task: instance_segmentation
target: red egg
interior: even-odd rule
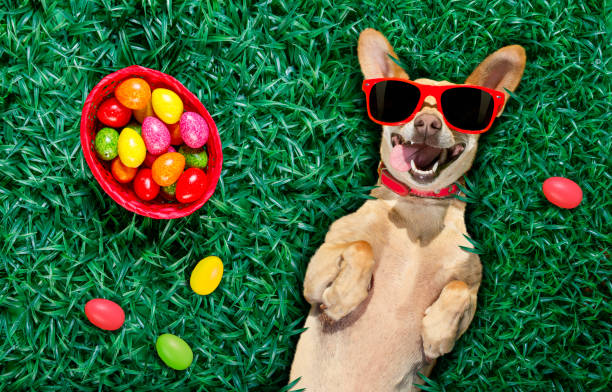
[[[201,170],[197,168],[189,168],[183,172],[177,182],[176,191],[176,199],[182,203],[189,203],[199,199],[204,194],[206,187],[206,174]]]
[[[97,298],[98,299],[93,299],[87,302],[85,306],[85,312],[86,316],[91,323],[104,330],[116,330],[122,326],[125,320],[125,315],[123,309],[116,303],[107,299]]]
[[[151,169],[146,168],[141,170],[137,173],[133,183],[134,191],[139,198],[143,200],[148,201],[154,199],[158,194],[160,190],[160,186],[153,180],[152,173]]]
[[[105,125],[115,128],[119,128],[125,126],[130,120],[133,112],[128,108],[122,105],[117,99],[113,97],[103,102],[98,108],[96,116]]]
[[[573,181],[563,177],[551,177],[544,181],[542,186],[542,190],[546,198],[553,204],[559,207],[569,209],[577,207],[583,199],[583,193],[579,185]]]

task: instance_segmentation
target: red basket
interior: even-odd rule
[[[171,219],[183,217],[189,215],[204,205],[214,192],[219,179],[222,165],[222,151],[220,139],[215,122],[197,97],[178,81],[174,78],[161,72],[143,67],[134,65],[120,70],[106,76],[95,86],[89,94],[83,107],[80,128],[81,144],[86,161],[94,176],[105,192],[119,204],[128,210],[144,216],[159,219]],[[96,117],[97,107],[105,100],[114,94],[115,87],[122,81],[130,77],[141,77],[148,82],[152,90],[160,87],[170,89],[179,95],[183,102],[185,111],[191,111],[199,113],[206,120],[210,131],[207,143],[208,165],[205,170],[207,175],[207,187],[202,197],[197,201],[186,204],[175,202],[171,203],[154,200],[149,202],[143,201],[137,197],[132,189],[131,183],[123,184],[116,181],[110,171],[110,163],[99,160],[94,149],[95,132],[103,126]]]

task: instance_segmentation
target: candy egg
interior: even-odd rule
[[[190,279],[190,285],[193,291],[200,295],[207,295],[213,292],[218,286],[221,280],[223,273],[223,264],[220,258],[215,256],[210,256],[200,260],[192,272]]]
[[[160,154],[166,151],[170,145],[171,136],[166,125],[158,119],[154,117],[146,117],[142,125],[142,136],[148,152],[152,154]]]
[[[99,107],[96,114],[97,118],[104,124],[113,128],[119,128],[125,126],[130,120],[132,113],[130,109],[122,105],[117,99],[113,97],[103,102]]]
[[[125,315],[123,309],[116,303],[107,299],[97,298],[98,299],[93,299],[87,302],[84,308],[87,319],[96,326],[104,330],[116,330],[122,326],[125,320]]]
[[[551,177],[544,181],[542,186],[542,190],[546,198],[552,203],[562,208],[569,209],[577,207],[583,199],[583,193],[579,185],[573,181],[563,177]]]
[[[185,166],[185,160],[184,156],[177,152],[169,152],[171,153],[166,153],[158,157],[152,165],[152,173],[154,181],[161,186],[168,186],[176,182],[181,175]]]
[[[119,136],[118,143],[118,155],[124,165],[133,168],[140,166],[144,161],[146,154],[146,148],[142,137],[134,130],[130,128],[124,128]]]
[[[151,100],[149,100],[147,104],[144,108],[135,110],[133,112],[134,117],[138,122],[142,123],[146,117],[153,116],[154,114]]]
[[[144,166],[151,168],[156,159],[163,154],[157,154],[157,155],[147,152],[144,162]],[[176,151],[171,145],[165,152],[176,152]]]
[[[144,109],[151,98],[151,91],[147,82],[140,78],[130,78],[123,81],[115,90],[115,96],[121,104],[130,109]]]
[[[94,146],[97,153],[100,158],[104,160],[111,160],[115,158],[118,153],[118,141],[119,135],[115,129],[109,128],[102,128],[96,135],[94,142]]]
[[[171,137],[171,145],[179,145],[183,144],[183,141],[181,135],[180,126],[180,122],[178,122],[174,124],[169,124],[168,127]]]
[[[153,180],[152,173],[151,169],[146,168],[138,171],[133,183],[134,191],[139,198],[143,200],[148,201],[154,199],[158,194],[160,190],[160,186]]]
[[[138,170],[137,168],[133,168],[125,166],[121,161],[120,158],[115,158],[111,165],[111,172],[113,176],[118,182],[123,183],[128,183],[135,177]]]
[[[183,103],[178,95],[174,92],[170,90],[162,88],[158,88],[152,91],[152,102],[153,110],[159,119],[168,124],[173,124],[178,122],[183,112]]]
[[[142,125],[134,121],[132,121],[125,127],[135,130],[138,134],[142,136]]]
[[[147,152],[144,163],[145,166],[151,168],[156,159],[163,154],[159,154],[155,155],[148,152]],[[175,148],[171,146],[164,152],[176,152]]]
[[[161,188],[160,192],[163,197],[168,200],[174,200],[176,196],[176,183],[170,184],[172,185],[161,187]]]
[[[176,199],[182,203],[189,203],[199,199],[204,194],[206,187],[206,174],[201,170],[197,168],[189,168],[182,173],[178,180],[176,190]]]
[[[186,145],[192,148],[198,148],[203,146],[207,142],[209,135],[209,128],[204,118],[197,113],[193,112],[186,112],[181,115],[180,122],[180,126],[181,136]]]
[[[189,345],[184,340],[177,336],[170,334],[161,334],[156,341],[156,349],[159,356],[166,365],[176,370],[183,370],[189,367],[193,360],[193,353]]]
[[[208,162],[208,157],[206,152],[203,148],[195,149],[186,146],[180,146],[179,151],[185,158],[187,167],[194,167],[202,169],[206,167]]]

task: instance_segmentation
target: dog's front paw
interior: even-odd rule
[[[321,309],[332,319],[336,321],[349,314],[360,304],[367,298],[373,273],[374,261],[372,250],[370,244],[364,241],[358,241],[348,246],[342,254],[339,273],[330,285],[323,291]]]
[[[422,337],[424,354],[429,361],[439,357],[449,352],[453,349],[457,336],[457,331],[455,330],[442,320],[434,313],[430,316],[428,313],[423,319]]]

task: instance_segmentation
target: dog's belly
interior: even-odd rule
[[[436,299],[444,284],[444,278],[436,275],[440,271],[439,260],[427,260],[427,252],[415,245],[408,248],[404,242],[401,247],[387,244],[379,255],[370,297],[355,311],[357,318],[346,325],[331,328],[320,320],[318,311],[312,309],[304,325],[309,329],[301,335],[291,375],[292,380],[301,376],[302,380],[295,388],[305,388],[309,391],[324,391],[328,392],[343,391],[408,391],[413,389],[412,384],[418,381],[416,373],[426,365],[423,354],[421,336],[421,324],[425,309]]]

